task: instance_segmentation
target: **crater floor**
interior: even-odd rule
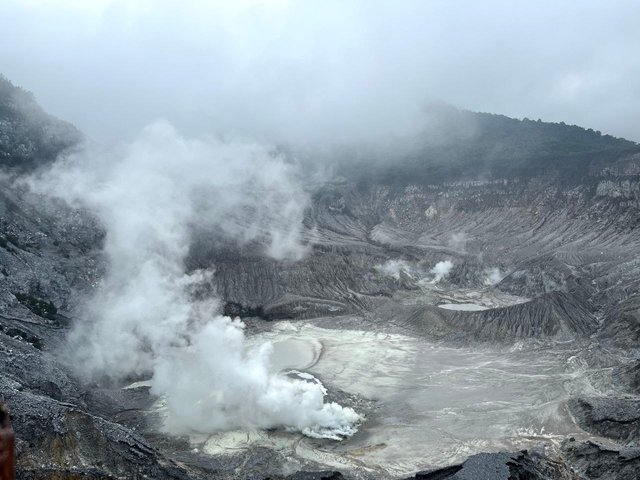
[[[456,463],[478,452],[520,450],[544,442],[555,444],[568,435],[583,439],[589,436],[574,423],[564,404],[570,397],[580,394],[597,395],[610,390],[606,370],[587,369],[582,356],[587,349],[576,343],[518,344],[509,348],[456,348],[433,343],[420,338],[366,329],[325,329],[322,319],[314,321],[276,322],[271,328],[252,337],[252,342],[272,342],[274,346],[273,369],[305,371],[320,379],[330,392],[339,391],[370,402],[362,403],[366,419],[357,434],[340,442],[319,440],[281,431],[228,432],[192,439],[197,448],[212,455],[233,456],[257,447],[267,447],[301,461],[309,460],[344,470],[362,470],[390,477],[408,474],[417,470]]]

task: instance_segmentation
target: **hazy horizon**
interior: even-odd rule
[[[640,4],[630,1],[515,4],[503,1],[475,2],[305,2],[245,0],[238,2],[190,2],[188,8],[176,1],[67,0],[7,0],[0,5],[0,23],[7,39],[0,47],[1,73],[15,84],[32,92],[47,111],[70,122],[95,139],[129,141],[157,118],[165,118],[189,136],[205,133],[230,134],[274,143],[287,142],[311,145],[403,135],[419,127],[426,104],[439,101],[464,109],[578,125],[639,142],[640,138],[640,112],[633,107],[640,101],[640,31],[636,28]]]

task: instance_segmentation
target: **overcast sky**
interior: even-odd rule
[[[164,116],[185,132],[233,133],[276,141],[313,142],[401,134],[418,124],[425,105],[436,101],[450,103],[460,108],[577,124],[640,142],[640,1],[532,1],[347,1],[280,1],[48,0],[1,0],[0,5],[0,72],[17,84],[33,92],[47,111],[72,122],[96,140],[128,139],[153,120]]]

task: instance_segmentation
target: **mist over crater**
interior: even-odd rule
[[[640,147],[637,143],[637,5],[626,1],[577,5],[429,2],[228,2],[12,1],[0,5],[2,74],[0,78],[0,329],[1,469],[15,470],[15,478],[298,479],[635,479],[639,470],[640,340]]]

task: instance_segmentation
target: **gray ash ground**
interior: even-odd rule
[[[251,337],[254,342],[271,341],[274,345],[274,368],[303,370],[320,379],[329,390],[339,390],[361,401],[361,413],[367,415],[357,434],[338,443],[318,442],[298,434],[278,432],[227,432],[200,439],[202,449],[209,454],[234,456],[258,447],[289,451],[288,457],[315,461],[339,470],[374,472],[380,477],[393,478],[420,470],[458,463],[476,452],[516,451],[545,444],[556,451],[565,438],[587,439],[591,436],[577,424],[566,402],[575,395],[600,396],[622,390],[611,380],[611,371],[624,359],[612,360],[608,366],[589,367],[589,358],[598,354],[598,345],[593,342],[522,342],[500,348],[486,346],[452,347],[440,342],[431,342],[419,337],[386,332],[380,328],[371,329],[356,319],[345,320],[349,328],[334,329],[336,318],[311,321],[277,322],[267,331]]]

